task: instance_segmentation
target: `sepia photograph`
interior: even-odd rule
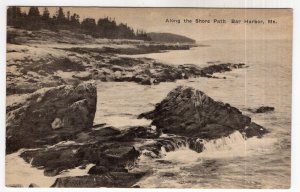
[[[289,189],[291,185],[292,54],[293,28],[293,10],[286,8],[251,9],[243,8],[182,8],[142,7],[8,6],[6,10],[7,19],[6,34],[6,77],[5,186],[10,188],[161,188],[232,189]]]

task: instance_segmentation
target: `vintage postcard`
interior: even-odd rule
[[[5,180],[6,187],[119,188],[164,188],[233,189],[286,189],[290,187],[291,163],[292,23],[292,9],[165,8],[77,7],[24,7],[12,6],[7,8],[6,91],[6,135]]]

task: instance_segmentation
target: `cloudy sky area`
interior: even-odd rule
[[[79,14],[81,20],[89,17],[97,19],[102,18],[107,16],[116,19],[117,23],[122,22],[127,24],[135,29],[142,29],[148,32],[165,32],[174,33],[187,36],[198,41],[206,40],[223,39],[291,39],[292,25],[292,11],[288,9],[205,9],[175,8],[106,8],[84,7],[64,7],[64,12],[71,11],[69,12]],[[234,24],[230,23],[231,19],[249,19],[264,20],[265,24]],[[194,23],[195,19],[208,19],[212,20],[217,19],[223,19],[228,20],[226,24],[221,23],[200,24]],[[165,23],[166,19],[180,19],[180,24],[176,23]],[[58,7],[48,7],[49,10],[52,16],[57,11]],[[267,24],[267,20],[271,19],[276,20],[278,24]],[[193,20],[193,23],[183,23],[184,18]],[[21,9],[27,11],[29,8],[23,8]],[[42,14],[43,8],[39,8]]]

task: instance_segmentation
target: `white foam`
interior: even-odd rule
[[[191,150],[187,147],[183,147],[179,149],[171,152],[166,153],[165,157],[162,159],[176,162],[196,162],[199,158],[199,153],[195,152],[196,151]]]
[[[92,164],[87,165],[85,169],[81,169],[78,167],[71,169],[65,171],[59,175],[52,177],[44,176],[44,171],[31,166],[30,164],[25,162],[19,155],[24,150],[19,150],[18,152],[10,154],[5,156],[6,162],[6,186],[14,185],[19,184],[23,186],[24,187],[28,187],[32,182],[40,187],[49,187],[55,182],[56,178],[70,176],[78,176],[87,175],[88,170],[94,165]]]
[[[203,141],[204,147],[203,152],[199,153],[192,150],[187,147],[183,147],[175,151],[169,152],[167,153],[163,152],[165,155],[164,159],[177,162],[195,162],[202,158],[230,158],[246,156],[264,153],[274,150],[274,145],[278,140],[274,138],[263,137],[265,138],[260,138],[254,137],[246,139],[239,131],[237,131],[226,137],[221,138],[208,141]]]
[[[274,138],[260,138],[254,137],[246,139],[243,136],[239,131],[237,131],[226,137],[221,138],[204,142],[204,148],[203,152],[199,154],[201,157],[218,158],[234,157],[243,156],[254,155],[261,152],[266,152],[272,150],[275,142],[278,141]]]

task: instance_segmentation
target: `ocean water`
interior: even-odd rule
[[[146,125],[151,123],[146,119],[136,120],[137,114],[154,109],[155,104],[161,101],[169,91],[180,85],[191,86],[203,91],[213,99],[228,103],[238,108],[251,117],[253,121],[269,129],[270,133],[261,139],[253,138],[246,140],[237,132],[230,136],[216,141],[211,141],[205,144],[206,150],[202,153],[197,153],[186,148],[180,149],[174,152],[165,153],[163,159],[169,161],[169,165],[142,156],[137,169],[148,170],[151,174],[143,178],[138,184],[142,187],[148,187],[209,188],[289,188],[290,184],[291,140],[291,42],[283,40],[261,41],[240,41],[226,40],[220,41],[201,42],[207,47],[197,47],[190,50],[179,50],[153,54],[137,55],[132,57],[145,57],[152,58],[165,63],[176,65],[189,63],[203,66],[210,62],[220,62],[245,63],[250,67],[243,69],[239,69],[229,72],[216,75],[227,79],[196,78],[185,80],[181,80],[150,86],[139,85],[134,83],[118,82],[99,82],[98,87],[99,97],[95,123],[107,123],[117,127],[125,128],[131,125]],[[275,106],[275,112],[260,114],[252,114],[247,112],[246,108],[254,108],[261,106]]]
[[[137,183],[140,187],[185,188],[289,188],[290,184],[291,142],[291,42],[283,40],[261,41],[240,41],[227,40],[223,41],[214,41],[200,42],[210,46],[202,47],[196,47],[190,50],[179,50],[153,54],[137,55],[132,57],[149,57],[173,65],[186,64],[207,65],[207,62],[222,62],[245,63],[250,67],[216,75],[227,79],[195,78],[173,82],[160,83],[159,85],[140,85],[130,82],[98,82],[98,97],[97,110],[95,118],[95,124],[106,123],[124,130],[129,126],[138,125],[149,125],[151,121],[144,119],[137,119],[138,114],[154,109],[155,104],[161,101],[171,90],[180,85],[195,87],[216,100],[228,103],[238,108],[251,117],[253,121],[269,129],[270,133],[260,139],[256,138],[244,139],[240,133],[236,132],[228,137],[206,142],[204,152],[197,153],[184,147],[173,152],[164,152],[161,159],[169,163],[163,163],[147,157],[141,156],[136,168],[132,171],[146,170],[150,173]],[[6,156],[6,184],[17,184],[15,178],[19,178],[17,183],[27,187],[32,182],[48,188],[56,178],[43,176],[43,172],[26,164],[16,153]],[[261,114],[254,114],[247,112],[247,108],[259,107],[264,105],[276,107],[274,112]],[[63,174],[68,175],[81,175],[86,174],[87,170],[74,169]]]

